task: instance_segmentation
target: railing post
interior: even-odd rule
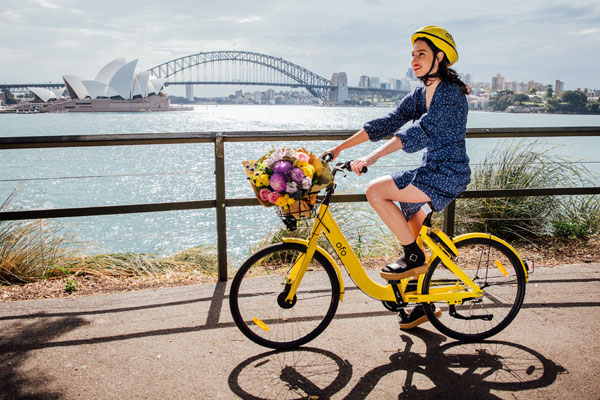
[[[217,238],[218,270],[218,277],[219,281],[227,281],[227,249],[226,226],[226,208],[225,174],[224,151],[224,143],[222,133],[216,133],[215,144],[215,170],[216,192],[216,216]]]
[[[444,232],[450,237],[454,237],[455,219],[455,215],[456,201],[454,200],[447,206],[444,212],[444,219],[443,223],[444,227]]]

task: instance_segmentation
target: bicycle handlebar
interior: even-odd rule
[[[335,166],[343,170],[352,171],[351,166],[351,162],[352,164],[353,160],[349,160],[344,163],[339,164]],[[322,160],[326,162],[329,162],[333,160],[333,154],[331,153],[326,153],[322,156]],[[368,173],[368,169],[365,165],[361,170],[360,172],[363,173]]]

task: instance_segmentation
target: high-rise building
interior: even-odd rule
[[[555,93],[556,95],[560,95],[564,90],[564,82],[559,80],[556,80],[555,85]]]
[[[358,86],[364,88],[368,88],[369,86],[369,77],[365,75],[364,75],[360,77],[359,84]]]
[[[369,80],[369,87],[372,88],[380,88],[380,78],[376,77],[370,77]]]
[[[411,68],[410,68],[407,70],[406,77],[412,80],[416,80],[416,75],[413,69]]]
[[[491,88],[493,90],[502,90],[504,86],[504,77],[501,76],[501,74],[498,74],[494,77],[492,77]]]
[[[463,79],[465,84],[470,85],[472,84],[473,80],[472,75],[468,73],[465,73]]]

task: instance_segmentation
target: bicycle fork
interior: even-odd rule
[[[319,237],[320,237],[323,231],[323,225],[319,222],[315,223],[311,231],[310,238],[308,243],[306,252],[298,257],[288,275],[286,280],[284,294],[286,292],[285,303],[289,304],[293,304],[296,292],[302,280],[310,262],[313,258],[317,247]]]

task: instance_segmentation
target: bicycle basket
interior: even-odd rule
[[[281,219],[288,229],[292,231],[297,229],[298,224],[302,221],[316,217],[319,208],[319,204],[323,201],[323,197],[317,197],[318,192],[311,192],[307,197],[296,201],[287,207],[276,207],[276,213]]]

